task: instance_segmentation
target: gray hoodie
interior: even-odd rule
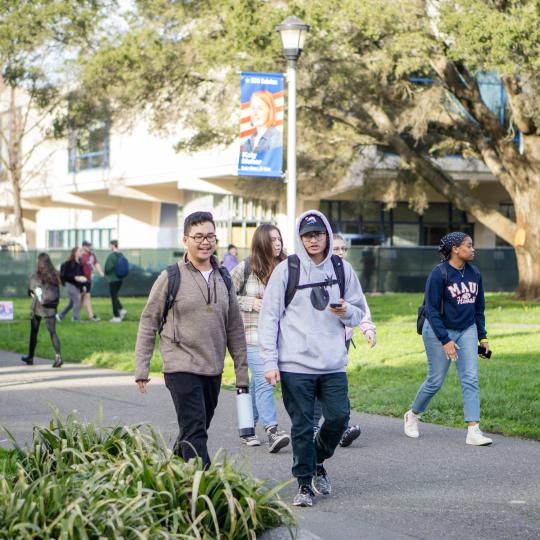
[[[357,276],[350,264],[344,260],[346,316],[339,318],[330,311],[328,306],[324,311],[315,310],[310,300],[311,288],[297,290],[291,304],[285,310],[285,294],[288,278],[288,262],[283,260],[274,270],[267,285],[259,318],[259,344],[265,372],[277,369],[286,372],[314,374],[325,374],[345,371],[347,362],[347,352],[345,342],[345,326],[354,327],[358,325],[364,316],[365,299]],[[301,262],[299,285],[324,281],[329,277],[336,278],[331,258],[333,241],[331,228],[325,216],[318,211],[310,210],[302,214],[297,221],[296,226],[295,250]],[[310,214],[318,214],[324,222],[328,232],[328,254],[322,263],[315,265],[305,249],[299,234],[299,225],[303,218]],[[329,303],[337,303],[340,295],[338,283],[327,288],[330,296]]]

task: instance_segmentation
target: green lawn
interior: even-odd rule
[[[488,294],[487,299],[486,319],[493,355],[491,360],[480,360],[480,375],[482,406],[482,427],[489,431],[540,439],[540,304],[517,302],[506,294]],[[349,372],[351,402],[354,409],[363,412],[400,416],[409,407],[426,373],[426,362],[421,338],[415,331],[416,308],[421,301],[421,294],[389,294],[380,296],[372,296],[368,299],[378,331],[378,343],[375,349],[369,349],[360,334],[354,337],[358,348],[351,350]],[[106,322],[79,324],[64,321],[58,325],[64,360],[80,362],[126,370],[132,369],[138,317],[144,305],[144,299],[127,298],[122,300],[129,313],[125,323],[114,325]],[[424,417],[425,421],[452,426],[463,426],[461,395],[455,369],[452,367],[445,385],[433,401]],[[0,348],[26,353],[29,328],[29,301],[15,300],[15,322],[0,324]],[[36,354],[53,359],[53,351],[45,328],[42,328]],[[94,299],[95,312],[106,321],[111,316],[109,299]],[[235,377],[229,360],[224,375],[224,384],[232,384]],[[157,348],[151,371],[159,372],[161,359]]]

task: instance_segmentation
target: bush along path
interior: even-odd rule
[[[6,469],[0,479],[0,537],[23,539],[96,539],[100,538],[149,539],[189,538],[208,539],[255,539],[258,533],[281,526],[292,529],[294,522],[291,512],[278,496],[279,486],[268,490],[262,482],[236,469],[233,463],[225,459],[204,471],[200,461],[185,463],[172,454],[154,432],[141,426],[105,428],[79,422],[73,413],[64,422],[56,411],[48,428],[34,427],[32,443],[23,449],[11,438],[18,459],[15,468]]]

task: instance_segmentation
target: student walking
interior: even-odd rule
[[[371,313],[364,294],[362,293],[362,300],[363,304],[362,309],[364,315],[360,323],[359,327],[361,331],[366,338],[370,347],[373,348],[376,344],[376,328],[371,319]],[[357,425],[349,425],[344,432],[338,444],[342,447],[348,447],[361,435],[361,428]],[[347,243],[341,234],[333,234],[333,254],[345,259],[348,249]],[[314,418],[314,437],[319,430],[319,426],[322,415],[322,408],[318,398],[315,403]],[[352,339],[354,328],[345,327],[345,340],[347,351],[349,350]]]
[[[480,398],[478,376],[478,358],[479,350],[484,355],[490,354],[485,326],[484,303],[484,291],[480,272],[469,263],[474,259],[473,240],[463,232],[453,232],[442,238],[439,248],[443,261],[432,270],[427,280],[425,291],[425,320],[422,327],[422,334],[428,362],[428,375],[418,392],[411,408],[404,416],[404,429],[406,436],[414,438],[419,437],[418,420],[444,382],[451,362],[455,362],[461,385],[464,408],[464,419],[468,426],[466,444],[480,446],[492,444],[491,439],[483,435],[479,427],[480,415]]]
[[[294,506],[312,506],[314,493],[328,495],[333,491],[323,463],[333,454],[348,423],[350,414],[346,371],[347,351],[345,344],[345,326],[356,327],[364,316],[360,283],[350,264],[332,254],[333,241],[331,228],[323,213],[313,210],[302,214],[297,223],[296,253],[278,265],[268,281],[259,320],[259,341],[267,381],[274,385],[281,380],[284,404],[292,422],[293,474],[299,483],[298,491],[293,501]],[[313,439],[313,416],[316,397],[320,400],[325,420],[318,434]]]
[[[237,299],[228,271],[219,265],[213,254],[216,242],[215,225],[211,212],[195,212],[185,218],[183,242],[188,251],[182,260],[163,271],[154,284],[140,320],[135,353],[135,379],[140,392],[144,393],[149,380],[148,375],[156,334],[160,334],[160,344],[166,388],[170,391],[177,415],[179,432],[174,451],[186,461],[196,456],[200,456],[205,467],[209,466],[210,460],[207,448],[208,430],[218,402],[226,348],[228,348],[234,363],[237,389],[247,393],[249,385],[245,335]]]
[[[111,240],[110,245],[111,252],[106,259],[105,268],[105,272],[109,285],[110,296],[112,302],[113,318],[108,322],[115,323],[121,323],[127,314],[127,310],[124,309],[119,298],[119,292],[122,286],[124,277],[127,276],[129,269],[128,263],[124,256],[119,250],[117,240]]]
[[[95,254],[91,251],[92,243],[86,240],[82,242],[81,255],[80,259],[87,281],[82,298],[82,303],[88,314],[89,319],[93,322],[99,322],[101,319],[94,314],[91,301],[92,279],[94,269],[99,273],[100,277],[104,277],[104,274]]]
[[[238,250],[236,246],[232,244],[229,244],[223,260],[223,265],[230,273],[238,264]]]
[[[48,254],[44,253],[39,253],[37,261],[37,268],[36,273],[31,276],[28,288],[28,294],[32,297],[31,314],[31,328],[29,344],[29,354],[20,358],[26,365],[33,365],[34,361],[34,356],[40,324],[42,319],[44,319],[55,353],[55,360],[52,366],[54,368],[60,368],[63,363],[61,356],[60,342],[56,332],[56,320],[55,316],[60,296],[60,278],[58,273],[54,267]]]
[[[252,398],[255,426],[260,417],[268,439],[269,453],[276,453],[289,444],[290,438],[288,434],[278,430],[278,421],[272,386],[265,380],[264,367],[260,354],[258,343],[258,331],[259,315],[266,285],[276,265],[286,258],[282,248],[282,237],[278,228],[270,224],[262,224],[256,229],[253,238],[249,257],[234,268],[231,275],[236,291],[246,334],[248,363],[251,373],[251,384],[250,391]],[[260,446],[260,439],[255,435],[240,437],[247,446]]]
[[[82,266],[79,261],[79,248],[73,247],[68,258],[60,267],[60,277],[69,298],[69,302],[60,314],[56,314],[57,321],[62,321],[70,310],[73,309],[72,318],[72,322],[80,322],[80,316],[81,296],[87,282]]]

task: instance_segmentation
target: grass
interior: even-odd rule
[[[6,450],[6,449],[0,447],[0,478],[10,478],[14,476],[16,471],[16,456],[15,452]]]
[[[479,371],[481,392],[482,427],[488,431],[540,440],[540,365],[537,358],[540,347],[540,304],[515,301],[509,294],[488,294],[486,298],[486,319],[493,355],[491,360],[480,359]],[[409,408],[418,388],[426,375],[426,362],[422,341],[415,331],[416,310],[421,300],[421,294],[388,294],[380,296],[370,296],[368,300],[378,329],[378,345],[370,350],[359,332],[354,337],[357,349],[352,348],[348,370],[351,402],[353,409],[368,413],[400,416]],[[64,358],[68,361],[80,362],[129,371],[133,369],[133,356],[139,315],[145,303],[145,299],[129,298],[122,301],[129,313],[127,320],[121,325],[102,323],[75,324],[65,321],[58,325]],[[461,392],[455,370],[452,366],[445,385],[432,402],[424,417],[424,421],[453,426],[463,426]],[[29,328],[29,301],[15,300],[16,322],[0,324],[0,348],[26,353]],[[36,355],[53,358],[53,351],[45,329],[42,328]],[[96,312],[105,320],[110,317],[110,300],[97,298],[94,302]],[[224,385],[234,384],[234,372],[229,358],[224,373]],[[157,347],[151,368],[156,375],[162,363]]]

